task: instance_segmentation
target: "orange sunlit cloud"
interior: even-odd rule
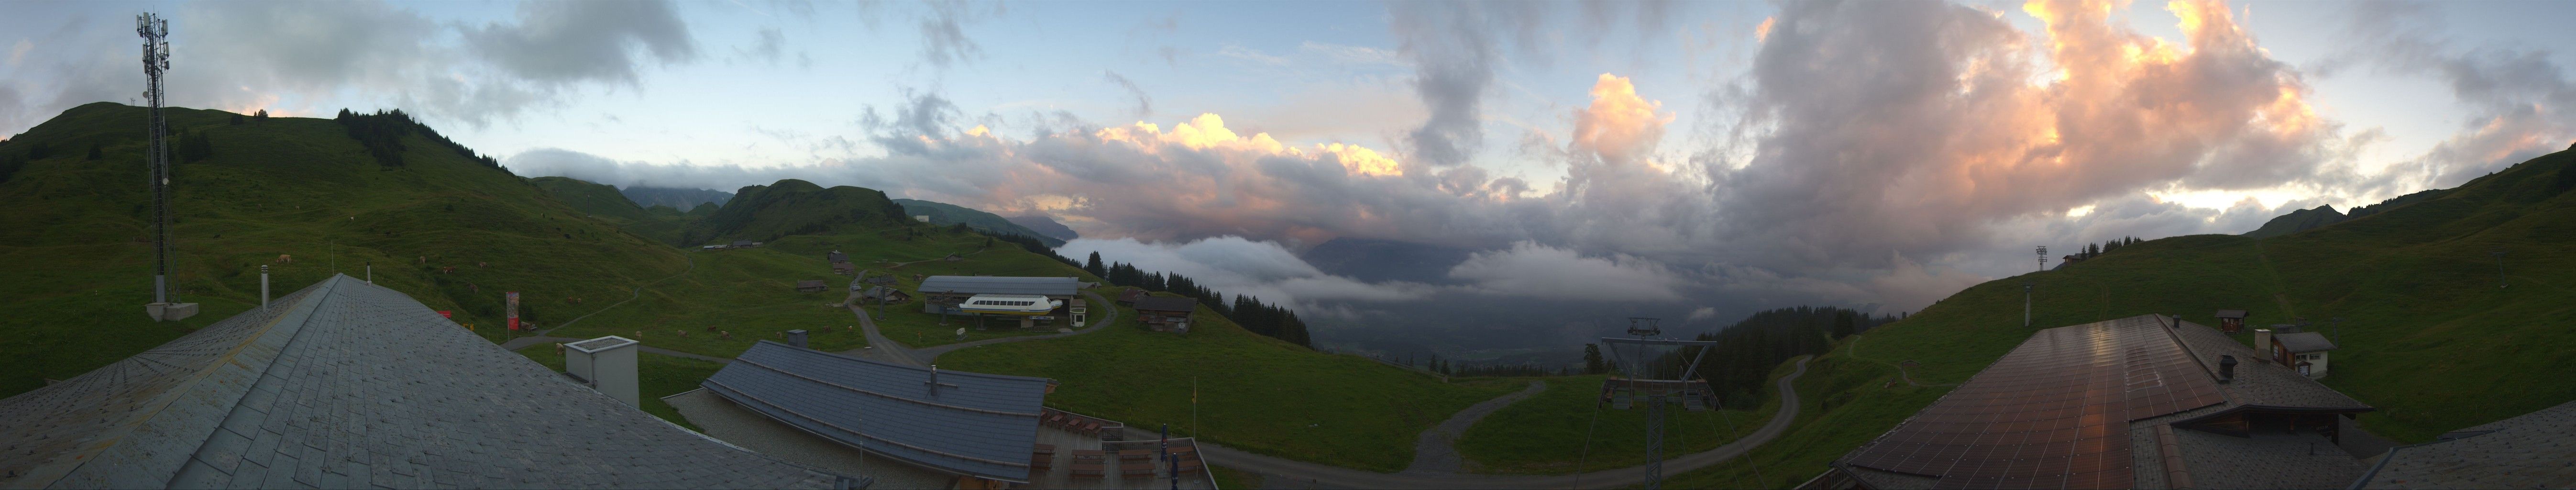
[[[1590,93],[1594,99],[1591,105],[1577,112],[1572,144],[1576,147],[1595,152],[1609,162],[1630,162],[1652,150],[1661,137],[1665,125],[1675,120],[1675,114],[1659,113],[1661,102],[1645,100],[1638,95],[1630,79],[1606,73],[1600,75]]]
[[[1251,155],[1279,155],[1305,158],[1320,155],[1332,155],[1350,174],[1378,176],[1401,175],[1401,163],[1374,150],[1356,144],[1322,143],[1313,145],[1311,149],[1287,146],[1264,132],[1245,137],[1226,127],[1222,117],[1212,113],[1204,113],[1190,120],[1177,124],[1168,132],[1162,131],[1158,125],[1140,121],[1130,126],[1103,128],[1093,135],[1101,140],[1126,142],[1151,152],[1163,145],[1173,145],[1194,150],[1222,150]]]

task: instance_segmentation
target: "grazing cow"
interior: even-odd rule
[[[441,269],[441,272],[445,274],[452,274],[457,268],[453,266],[446,266]]]
[[[688,333],[684,330],[676,330],[678,336],[684,338],[688,336]]]
[[[425,265],[426,263],[426,256],[420,256],[416,264]]]
[[[289,264],[293,263],[292,255],[282,254],[274,261],[277,263],[282,263]]]
[[[711,325],[706,328],[706,331],[710,331],[711,332],[716,331],[717,327],[712,325]]]
[[[477,262],[477,268],[488,268],[488,262]]]

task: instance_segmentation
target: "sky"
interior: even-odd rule
[[[2569,81],[2576,5],[2562,2],[1587,2],[1214,2],[349,2],[4,2],[0,13],[0,134],[15,134],[79,103],[133,100],[142,87],[132,17],[150,10],[170,19],[174,57],[168,87],[173,105],[301,116],[400,108],[524,175],[563,175],[610,184],[731,189],[790,177],[1014,214],[1047,214],[1084,234],[1064,249],[1191,275],[1219,289],[1292,304],[1324,325],[1564,323],[1621,311],[1723,323],[1757,308],[1819,303],[1908,312],[1974,283],[2035,270],[2034,245],[2066,250],[2119,237],[2245,232],[2292,208],[2360,206],[2418,190],[2452,186],[2576,141],[2576,84]],[[1333,238],[1388,240],[1472,251],[1443,277],[1370,283],[1323,273],[1299,255]]]

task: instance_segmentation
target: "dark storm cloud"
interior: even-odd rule
[[[468,47],[476,54],[517,77],[540,83],[620,82],[632,85],[638,81],[637,66],[648,60],[671,63],[692,61],[697,55],[696,43],[670,3],[655,1],[621,1],[613,2],[529,2],[520,4],[515,22],[461,28]]]

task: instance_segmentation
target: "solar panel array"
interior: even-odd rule
[[[2152,315],[2043,330],[1903,425],[1842,459],[1843,464],[1939,478],[1935,488],[2127,488],[2133,485],[2129,422],[2224,402],[2218,386]]]

